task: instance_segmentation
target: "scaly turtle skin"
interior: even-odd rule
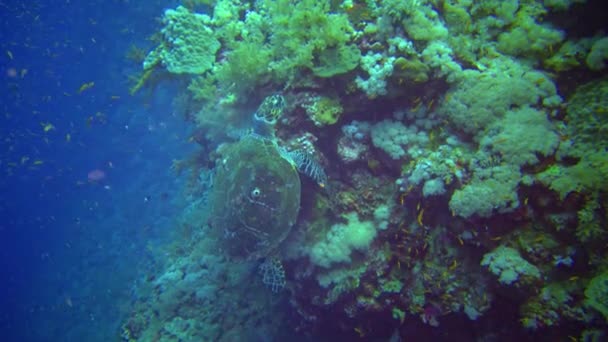
[[[265,98],[262,103],[258,109],[254,114],[254,120],[264,121],[269,124],[274,126],[279,118],[283,113],[286,105],[285,100],[283,96],[279,94],[275,94]]]

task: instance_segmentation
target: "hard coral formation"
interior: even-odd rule
[[[175,10],[169,9],[165,11],[161,22],[165,25],[161,32],[163,40],[159,46],[148,55],[144,61],[143,68],[148,69],[160,62],[169,72],[179,74],[184,73],[201,74],[212,68],[216,58],[215,54],[220,49],[220,43],[215,37],[211,26],[211,18],[206,15],[191,12],[184,7],[179,6]]]

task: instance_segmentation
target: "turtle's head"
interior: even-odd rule
[[[254,114],[254,120],[263,122],[269,125],[275,125],[279,117],[283,114],[285,107],[285,101],[284,97],[280,94],[276,94],[268,96],[264,99],[262,103]]]
[[[274,137],[274,127],[278,120],[283,113],[285,108],[285,98],[280,94],[275,94],[265,98],[262,103],[254,114],[253,119],[253,127],[255,133],[263,137],[270,138]]]

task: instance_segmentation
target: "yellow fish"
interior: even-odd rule
[[[420,226],[423,226],[423,217],[425,209],[423,207],[419,212],[417,216],[417,221]]]
[[[454,260],[450,267],[449,266],[449,271],[453,271],[457,266],[458,268],[458,264],[457,260]]]
[[[42,165],[44,162],[41,160],[37,160],[33,162],[33,165]]]
[[[44,132],[48,132],[52,130],[55,130],[55,126],[53,124],[49,123],[42,123],[41,121],[41,125],[43,128]]]
[[[93,87],[96,84],[93,82],[89,82],[81,85],[78,91],[79,94]]]

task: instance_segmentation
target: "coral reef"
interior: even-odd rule
[[[571,11],[594,11],[596,3],[564,0],[494,1],[419,0],[259,1],[217,0],[205,6],[206,14],[182,7],[165,13],[159,46],[148,55],[146,64],[179,77],[193,112],[201,149],[197,176],[204,164],[214,171],[191,186],[202,199],[182,219],[201,231],[151,277],[123,327],[125,339],[167,338],[230,341],[246,335],[256,325],[263,326],[267,339],[280,340],[297,333],[306,340],[336,336],[349,340],[436,340],[448,333],[455,340],[495,340],[500,332],[509,340],[581,340],[606,338],[606,292],[608,200],[608,84],[605,77],[606,32],[578,32],[563,19]],[[233,325],[221,315],[234,312]]]

